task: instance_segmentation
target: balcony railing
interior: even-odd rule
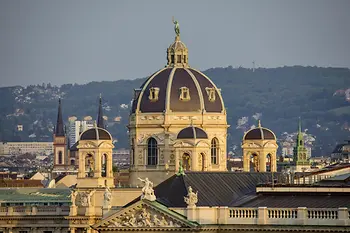
[[[257,208],[230,208],[229,207],[227,217],[228,215],[227,224],[244,224],[253,225],[257,224],[272,225],[341,225],[350,225],[350,210],[347,208],[307,208],[303,207],[295,208],[275,208],[259,207]]]
[[[60,215],[64,216],[69,215],[69,206],[62,206],[58,207],[52,206],[15,206],[13,207],[0,207],[0,216],[30,216],[37,215],[41,216],[50,215],[60,216]]]

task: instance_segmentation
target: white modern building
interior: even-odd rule
[[[74,121],[70,121],[69,124],[69,130],[68,134],[69,138],[69,146],[71,146],[75,144],[79,139],[80,133],[88,129],[93,128],[94,124],[94,122],[93,120],[85,121],[86,120],[80,121],[76,120]]]

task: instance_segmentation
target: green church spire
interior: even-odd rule
[[[307,150],[305,146],[303,133],[302,130],[302,126],[301,119],[299,116],[298,129],[296,142],[296,146],[294,148],[294,161],[295,165],[308,165],[309,163],[307,156]]]

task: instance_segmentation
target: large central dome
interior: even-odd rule
[[[224,105],[220,91],[208,77],[199,71],[189,67],[188,62],[188,51],[186,45],[180,41],[180,37],[176,36],[175,41],[167,48],[167,66],[151,75],[142,85],[140,89],[135,90],[135,94],[132,109],[132,113],[139,112],[145,113],[172,112],[215,112],[219,113],[224,111]]]

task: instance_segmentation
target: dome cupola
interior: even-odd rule
[[[167,64],[164,69],[159,70],[153,74],[142,84],[141,88],[135,90],[131,113],[153,113],[176,112],[197,112],[224,113],[225,111],[223,100],[221,94],[221,89],[217,88],[215,84],[204,74],[188,65],[188,50],[185,44],[180,41],[180,35],[179,26],[177,21],[173,21],[175,25],[175,41],[167,48]]]
[[[179,23],[173,19],[175,33],[176,33],[175,41],[168,47],[167,52],[167,66],[170,67],[188,67],[188,50],[186,46],[180,39],[180,34]]]
[[[258,123],[258,127],[250,130],[245,133],[243,140],[276,140],[276,137],[274,133],[270,130],[261,126],[261,123],[259,119]]]

